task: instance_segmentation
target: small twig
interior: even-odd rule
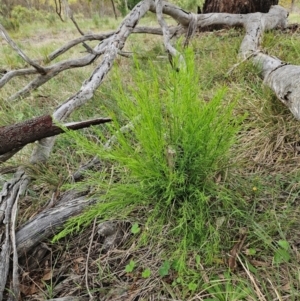
[[[0,23],[0,29],[2,37],[6,40],[9,45],[22,57],[22,59],[30,65],[34,67],[38,72],[42,74],[46,74],[46,73],[45,69],[36,63],[28,57],[26,55],[17,45],[10,37],[9,35],[3,26]]]
[[[131,52],[118,51],[118,53],[119,55],[124,57],[129,58],[133,57],[133,53]]]
[[[278,300],[281,301],[283,301],[282,297],[280,296],[276,288],[275,286],[274,288],[274,286],[270,279],[267,278],[268,282],[271,284],[272,288],[274,291],[276,295]]]
[[[241,61],[240,62],[233,65],[226,74],[226,76],[230,75],[231,72],[240,65],[251,58],[252,57],[259,53],[261,51],[257,50],[259,51],[255,51],[253,52]]]
[[[102,55],[105,51],[105,49],[103,49],[100,51],[96,51],[93,49],[88,45],[84,42],[82,44],[87,51],[87,52],[96,56]]]
[[[197,14],[191,13],[190,12],[191,17],[187,32],[186,37],[184,44],[184,47],[187,47],[191,38],[192,38],[195,33],[197,29],[197,20],[198,22]]]
[[[183,67],[184,69],[186,66],[184,59],[180,52],[179,52],[171,45],[170,40],[170,34],[168,26],[163,17],[163,9],[162,0],[155,0],[156,12],[157,19],[159,24],[161,27],[163,33],[164,45],[169,56],[169,59],[170,63],[175,70],[179,70]],[[178,60],[179,66],[174,66],[174,59],[175,59],[178,58]]]
[[[117,14],[114,2],[114,0],[111,0],[112,5],[115,17],[116,21],[117,19]]]
[[[58,0],[55,0],[55,9],[57,14],[61,20],[63,23],[64,21],[61,14],[61,2],[62,1]],[[57,1],[58,1],[58,5],[57,2]]]
[[[105,143],[104,148],[106,150],[110,150],[112,145],[117,142],[117,136],[116,136],[119,132],[124,133],[131,131],[134,127],[134,123],[132,121],[127,124],[121,127],[115,135],[114,135]],[[139,118],[138,116],[137,118]]]
[[[90,291],[88,281],[88,264],[91,250],[93,241],[93,239],[95,231],[96,224],[97,218],[95,218],[93,223],[93,227],[90,241],[89,246],[86,262],[85,278],[86,286],[88,293],[90,297],[90,301],[94,300],[94,298]]]
[[[246,268],[241,259],[239,255],[237,255],[237,257],[244,270],[252,283],[253,284],[257,294],[258,294],[259,298],[259,300],[266,301],[267,301],[264,296],[260,289],[259,288],[254,278],[251,274],[248,268]]]
[[[10,228],[11,234],[11,241],[13,257],[13,263],[12,284],[12,290],[10,294],[9,300],[13,301],[15,300],[19,300],[20,291],[19,280],[19,276],[18,269],[19,271],[18,262],[18,254],[16,246],[16,236],[15,234],[16,222],[18,207],[18,201],[20,194],[20,190],[19,192],[14,203],[11,214],[11,230]]]
[[[70,18],[78,31],[83,37],[84,35],[84,33],[80,28],[74,17],[73,12],[69,7],[70,14]]]

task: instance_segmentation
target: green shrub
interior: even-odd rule
[[[57,16],[53,13],[47,13],[45,17],[45,19],[50,26],[55,24],[57,20]]]
[[[77,133],[70,133],[84,153],[95,155],[113,166],[113,180],[104,173],[92,173],[84,185],[93,188],[99,201],[97,205],[78,218],[72,220],[58,238],[77,227],[90,222],[97,216],[104,218],[120,218],[127,215],[137,206],[145,206],[150,213],[147,217],[147,231],[141,236],[145,242],[152,237],[159,237],[162,229],[168,224],[168,233],[176,242],[172,253],[177,255],[184,261],[190,248],[204,246],[209,240],[211,245],[207,248],[209,256],[218,251],[219,235],[216,229],[216,221],[219,215],[224,216],[227,211],[232,212],[233,202],[226,190],[215,183],[216,176],[227,168],[228,164],[229,151],[235,140],[241,119],[233,116],[234,103],[225,105],[223,97],[226,89],[218,90],[210,101],[203,101],[199,87],[199,79],[195,69],[193,55],[189,50],[186,54],[187,69],[176,72],[169,67],[162,70],[150,63],[141,68],[137,62],[135,68],[134,84],[129,87],[123,86],[119,79],[114,96],[117,102],[120,112],[109,127],[111,133],[115,138],[115,143],[108,149],[88,140]],[[132,126],[130,131],[124,131],[122,127],[131,122]],[[98,130],[98,136],[105,140],[107,135]]]
[[[29,23],[33,21],[34,20],[38,21],[36,20],[42,21],[44,18],[44,13],[35,9],[27,9],[27,8],[20,5],[17,5],[16,7],[15,5],[11,13],[12,18],[18,21],[20,24],[25,23]]]
[[[11,18],[3,18],[1,15],[0,17],[0,22],[4,27],[7,30],[19,31],[18,30],[20,26],[20,24],[18,20],[19,19]]]
[[[99,26],[100,22],[100,18],[98,14],[93,14],[92,17],[93,24],[97,27]]]
[[[126,4],[124,0],[118,0],[117,5],[118,10],[121,12],[122,16],[125,16],[128,12],[128,11],[133,9],[135,5],[139,3],[142,0],[128,0],[127,2],[127,6],[126,8]]]

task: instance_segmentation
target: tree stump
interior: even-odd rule
[[[221,0],[205,0],[203,7],[203,13],[211,13],[216,12],[221,13],[243,14],[259,12],[267,13],[272,5],[277,5],[279,1],[277,0]]]

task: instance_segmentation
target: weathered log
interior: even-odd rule
[[[0,148],[0,156],[10,152],[14,152],[16,150],[20,150],[24,146],[30,143],[34,142],[43,138],[54,136],[63,133],[64,129],[54,124],[51,115],[46,115],[24,121],[10,126],[6,126],[0,127],[0,139],[1,143]],[[86,121],[70,123],[63,126],[70,130],[76,130],[91,126],[100,124],[112,121],[110,118],[100,118]]]
[[[55,207],[46,209],[24,224],[16,233],[16,244],[19,257],[29,255],[29,251],[39,243],[44,240],[54,235],[61,226],[72,216],[81,213],[83,209],[95,202],[93,199],[86,198],[87,192],[79,192],[72,190],[64,193],[58,200]]]
[[[18,269],[17,254],[15,238],[14,231],[15,233],[14,227],[16,215],[16,210],[19,198],[27,187],[28,178],[23,170],[19,170],[11,181],[6,182],[0,194],[0,247],[1,251],[0,256],[0,271],[1,275],[0,280],[0,300],[3,300],[3,294],[6,284],[9,269],[10,257],[12,251],[13,253],[13,274],[15,279]],[[15,286],[13,282],[13,291],[10,292],[10,298],[13,300],[18,298],[18,291],[14,288]]]
[[[255,65],[260,69],[263,82],[273,90],[279,100],[288,107],[297,120],[300,120],[300,66],[290,65],[275,57],[263,53],[260,49],[260,45],[264,31],[279,27],[286,28],[287,22],[288,12],[283,8],[279,6],[273,6],[267,14],[260,13],[256,13],[245,15],[235,15],[222,13],[216,14],[199,15],[198,20],[198,24],[201,26],[206,26],[216,24],[220,24],[232,26],[239,25],[245,27],[246,33],[240,47],[239,56],[242,59],[247,59],[252,60]]]

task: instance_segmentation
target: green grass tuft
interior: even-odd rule
[[[224,103],[225,88],[217,90],[214,97],[208,101],[202,100],[198,75],[195,69],[194,55],[188,50],[185,54],[188,69],[177,72],[169,68],[164,71],[150,62],[143,69],[135,61],[135,84],[128,87],[122,87],[120,79],[114,94],[119,108],[123,115],[115,115],[115,120],[109,127],[111,134],[115,136],[115,143],[108,149],[88,140],[77,133],[70,133],[83,152],[95,155],[113,166],[114,182],[104,174],[91,174],[85,185],[96,187],[94,196],[99,198],[97,205],[78,218],[71,220],[60,234],[53,239],[55,240],[80,227],[88,224],[97,216],[102,219],[123,217],[139,206],[145,206],[150,209],[146,223],[147,230],[142,233],[141,238],[145,243],[152,237],[159,237],[163,227],[167,225],[169,238],[173,241],[172,251],[180,262],[179,269],[184,268],[188,252],[194,248],[204,248],[207,262],[212,262],[219,251],[220,236],[215,221],[226,212],[235,212],[234,199],[223,185],[218,185],[216,180],[229,166],[229,150],[236,141],[236,135],[239,130],[243,117],[234,117],[233,112],[236,102]],[[132,126],[131,131],[123,131],[122,126],[131,122]],[[99,131],[98,135],[105,141],[104,133]]]

